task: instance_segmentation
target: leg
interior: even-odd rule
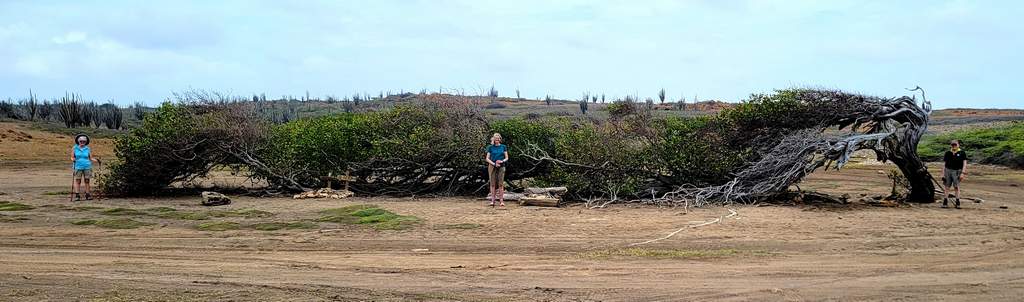
[[[84,181],[84,191],[86,198],[86,200],[90,200],[92,199],[91,196],[90,179],[89,178],[85,178]]]
[[[955,172],[953,186],[955,194],[955,202],[954,204],[955,208],[959,209],[960,207],[960,187],[959,189],[960,182],[960,178],[962,175],[962,171],[958,170]]]
[[[80,194],[81,192],[81,179],[76,178],[74,181],[73,186],[73,195],[75,196],[75,200],[80,200],[81,198]]]
[[[488,164],[488,175],[489,181],[488,185],[489,189],[489,205],[493,206],[494,205],[496,190],[496,181],[494,171],[494,166]]]
[[[943,193],[944,197],[943,198],[942,208],[946,208],[948,207],[948,203],[950,188],[948,185],[944,185],[943,188],[944,188]]]
[[[955,204],[954,202],[955,208],[959,209],[960,207],[960,189],[958,184],[955,188],[954,186],[955,194]]]
[[[506,168],[502,167],[498,169],[497,176],[497,180],[496,184],[501,207],[502,206],[505,206],[504,199],[504,173],[505,169]]]

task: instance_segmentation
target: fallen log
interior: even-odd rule
[[[292,199],[326,198],[341,199],[349,197],[353,195],[353,192],[346,190],[335,190],[327,188],[317,190],[313,191],[309,191],[294,195]]]
[[[524,189],[524,192],[530,194],[549,194],[557,196],[563,195],[563,194],[567,193],[568,189],[567,187],[553,187],[543,188],[532,187]]]
[[[553,197],[542,194],[532,194],[525,196],[519,200],[520,204],[524,206],[536,206],[553,207],[557,207],[560,201],[560,198]]]

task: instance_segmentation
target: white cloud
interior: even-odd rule
[[[51,40],[55,43],[60,45],[67,44],[72,44],[82,42],[88,40],[88,34],[84,32],[78,31],[73,31],[63,34],[65,35],[53,37]]]

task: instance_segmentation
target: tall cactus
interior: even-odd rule
[[[66,93],[66,95],[60,99],[60,106],[58,112],[60,120],[64,123],[67,128],[75,128],[83,124],[81,117],[83,107],[80,101],[80,96]]]

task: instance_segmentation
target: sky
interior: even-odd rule
[[[936,108],[1024,108],[1024,20],[1024,1],[865,1],[743,0],[729,1],[474,0],[336,1],[45,1],[0,0],[0,98],[26,98],[30,89],[45,99],[74,92],[96,101],[157,104],[178,91],[201,89],[239,95],[265,94],[271,98],[284,95],[347,96],[357,93],[440,91],[481,95],[492,85],[504,96],[514,96],[517,88],[523,97],[577,99],[584,93],[606,94],[609,99],[629,95],[652,98],[663,87],[671,99],[740,101],[751,94],[793,87],[831,88],[888,97],[911,94],[904,89],[921,85]]]

